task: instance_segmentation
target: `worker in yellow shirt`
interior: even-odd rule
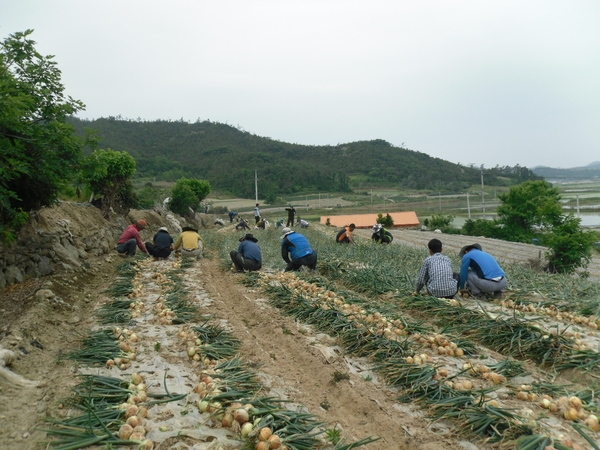
[[[192,257],[198,259],[202,259],[203,250],[205,246],[204,242],[197,229],[189,225],[182,228],[182,232],[177,239],[174,246],[175,252],[180,251],[183,257]]]

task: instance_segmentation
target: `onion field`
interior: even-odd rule
[[[541,273],[530,259],[539,259],[540,246],[509,247],[508,243],[486,240],[415,232],[413,244],[401,244],[397,231],[394,245],[372,245],[369,234],[359,235],[355,246],[334,243],[335,229],[317,226],[302,230],[319,254],[317,271],[282,272],[285,265],[280,253],[280,230],[253,230],[263,251],[263,269],[258,272],[232,274],[229,251],[236,248],[241,234],[230,227],[203,232],[208,258],[217,262],[230,283],[240,283],[270,305],[264,314],[287,316],[313,333],[328,335],[348,359],[367,360],[364,378],[382,384],[391,402],[419,409],[430,423],[446,423],[454,437],[479,448],[550,449],[600,449],[600,389],[597,376],[600,365],[600,285],[592,278]],[[393,449],[375,434],[349,437],[327,423],[327,415],[295,403],[269,388],[248,352],[242,350],[241,335],[230,318],[215,309],[215,295],[202,286],[204,261],[136,259],[124,262],[108,290],[98,294],[97,325],[63,356],[75,364],[77,383],[65,405],[67,417],[48,421],[46,428],[48,448],[69,449],[103,446],[107,448],[178,448],[184,435],[190,448],[255,449]],[[450,300],[414,294],[415,277],[426,255],[425,243],[433,236],[440,238],[458,270],[457,249],[468,243],[478,242],[501,261],[510,283],[503,297],[487,302],[460,297]],[[399,408],[392,419],[401,425],[403,418]],[[191,442],[207,442],[206,446],[193,447]]]

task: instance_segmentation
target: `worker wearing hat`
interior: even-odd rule
[[[149,254],[155,257],[155,260],[168,258],[172,251],[173,247],[174,241],[172,237],[169,233],[167,227],[160,227],[156,233],[153,238],[153,242],[146,242],[145,245],[147,249]]]
[[[178,237],[174,245],[174,251],[181,251],[181,256],[199,259],[202,259],[205,244],[203,238],[199,235],[198,230],[194,225],[189,224],[189,225],[183,227],[182,232]]]
[[[284,260],[287,264],[285,271],[296,271],[300,270],[302,266],[306,266],[312,270],[316,270],[317,258],[317,252],[313,249],[311,247],[307,239],[304,235],[291,230],[288,226],[283,229],[281,253]]]
[[[239,239],[240,243],[237,250],[233,250],[230,252],[230,256],[234,265],[236,272],[253,271],[261,270],[262,264],[262,254],[260,246],[257,244],[258,240],[251,234],[247,234]]]
[[[119,254],[125,256],[134,256],[136,252],[136,246],[144,253],[149,254],[142,240],[139,232],[147,227],[147,223],[145,220],[141,219],[130,225],[124,230],[117,243],[116,249]]]

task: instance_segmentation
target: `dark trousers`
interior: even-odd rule
[[[313,250],[313,253],[297,259],[293,260],[286,265],[285,271],[296,271],[300,270],[302,266],[306,266],[312,270],[316,270],[317,260],[317,252]]]
[[[287,223],[286,226],[289,227],[294,225],[294,215],[288,215]]]
[[[124,253],[128,255],[129,256],[134,256],[136,252],[137,244],[137,240],[132,238],[124,243],[120,244],[118,244],[116,248],[118,252],[119,253],[123,254]]]
[[[259,270],[262,266],[261,262],[248,258],[244,258],[242,254],[234,250],[229,253],[232,261],[237,270],[241,271],[246,270],[251,271],[255,271]]]
[[[157,246],[150,242],[146,242],[145,245],[150,255],[151,255],[158,258],[167,258],[171,254],[172,250],[168,247],[164,249],[159,249]]]

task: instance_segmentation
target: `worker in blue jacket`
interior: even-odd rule
[[[459,255],[462,259],[460,275],[459,289],[463,291],[467,285],[470,293],[477,298],[484,299],[486,294],[490,293],[501,297],[503,289],[507,286],[508,282],[506,275],[496,260],[493,256],[483,251],[481,245],[477,244],[472,244],[462,248]]]
[[[291,230],[288,226],[283,229],[281,252],[282,257],[287,264],[285,271],[296,271],[300,270],[302,266],[306,266],[312,270],[316,270],[317,258],[317,252],[313,249],[311,247],[306,237],[301,234]]]

